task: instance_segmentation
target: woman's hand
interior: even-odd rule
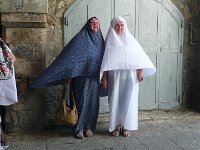
[[[0,37],[0,42],[5,42],[1,39]]]
[[[101,87],[106,90],[107,90],[108,86],[107,77],[107,71],[103,72],[103,75],[101,81]]]
[[[141,69],[137,69],[137,78],[140,83],[143,79],[143,70]]]
[[[72,80],[73,79],[66,79],[66,84],[71,84]]]

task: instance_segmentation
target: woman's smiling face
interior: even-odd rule
[[[99,28],[99,20],[95,18],[93,18],[90,22],[90,28],[93,33],[94,33],[98,32]]]
[[[115,30],[118,35],[121,35],[124,31],[124,23],[121,21],[119,21],[115,26]]]

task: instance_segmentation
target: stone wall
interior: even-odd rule
[[[200,100],[199,102],[200,96],[200,68],[199,70],[200,66],[200,1],[190,1],[189,6],[190,9],[193,17],[188,20],[189,25],[190,37],[190,45],[189,43],[190,52],[188,52],[188,57],[187,66],[186,66],[188,71],[187,74],[185,81],[187,81],[186,83],[187,87],[184,87],[188,90],[186,90],[188,97],[186,97],[187,99],[187,106],[193,108],[198,111],[200,111]]]
[[[46,0],[0,0],[0,12],[5,12],[3,13],[7,12],[10,13],[23,12],[27,13],[28,12],[43,13],[46,13],[48,8],[47,5],[48,1]]]
[[[12,132],[24,132],[46,128],[48,126],[55,123],[54,116],[57,103],[61,89],[60,87],[56,88],[52,87],[47,89],[38,89],[36,90],[30,89],[30,84],[42,71],[47,66],[53,61],[63,47],[63,16],[66,11],[76,0],[32,0],[32,3],[37,4],[37,7],[30,7],[27,0],[14,0],[15,4],[9,5],[10,0],[6,1],[0,0],[0,7],[5,9],[0,9],[1,17],[2,34],[13,49],[13,51],[17,58],[17,62],[15,63],[17,84],[18,89],[19,103],[11,106],[7,107],[6,125],[8,130]],[[199,91],[200,87],[199,82],[200,69],[200,64],[199,60],[200,56],[199,45],[200,38],[199,29],[200,29],[199,22],[199,5],[197,0],[171,0],[174,4],[182,13],[185,19],[184,51],[183,72],[183,97],[182,106],[187,107],[200,106],[198,100],[200,97]],[[192,22],[193,35],[191,39],[191,24]],[[9,6],[9,9],[6,9],[2,6]]]
[[[200,111],[200,100],[199,102],[200,96],[200,87],[199,83],[200,79],[200,60],[199,62],[200,54],[200,1],[198,0],[179,0],[181,1],[176,0],[172,0],[173,3],[177,6],[184,16],[185,18],[185,30],[184,43],[184,47],[183,74],[183,102],[182,106],[187,108],[191,108]]]
[[[59,87],[55,88],[41,89],[31,89],[30,86],[33,80],[42,73],[42,72],[54,59],[62,48],[63,47],[62,32],[63,13],[70,5],[71,1],[64,2],[52,1],[47,5],[48,0],[34,0],[30,1],[24,0],[16,0],[10,5],[11,1],[6,1],[0,0],[1,26],[1,35],[6,41],[12,49],[17,59],[15,66],[16,79],[17,85],[19,103],[6,107],[6,128],[8,132],[27,132],[35,130],[41,130],[52,124],[55,124],[55,120],[54,115],[59,96],[61,91]]]
[[[41,90],[34,91],[30,89],[31,79],[36,76],[38,76],[45,67],[45,63],[46,51],[46,41],[47,37],[46,26],[46,14],[20,13],[7,13],[5,14],[1,14],[1,24],[3,28],[2,35],[11,48],[12,48],[17,60],[15,64],[16,81],[17,85],[19,103],[7,107],[7,112],[6,123],[7,128],[11,131],[27,131],[33,129],[41,129],[45,123],[45,117],[41,119],[41,114],[43,117],[45,113],[43,106],[44,101],[40,100],[44,98],[44,92]]]

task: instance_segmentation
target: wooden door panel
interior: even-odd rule
[[[138,16],[139,14],[138,21],[138,40],[140,44],[144,47],[151,48],[149,47],[154,47],[154,48],[158,46],[158,18],[159,8],[159,4],[157,1],[151,0],[140,0],[139,3],[139,11]]]
[[[113,1],[114,0],[109,0],[103,1],[104,8],[100,8],[102,7],[102,0],[92,0],[89,4],[89,10],[88,8],[89,14],[89,18],[93,16],[95,16],[99,19],[100,23],[101,30],[104,37],[105,38],[108,31],[110,25],[110,21],[113,17],[112,9]]]
[[[159,68],[160,72],[159,79],[160,77],[159,91],[159,103],[164,103],[177,102],[177,75],[178,65],[178,61],[177,57],[178,57],[177,53],[162,53],[164,54],[160,54],[160,66]]]
[[[154,76],[156,75],[152,76],[144,78],[144,79],[140,84],[139,82],[140,87],[139,98],[139,109],[151,109],[158,108],[158,103],[156,99],[156,76]],[[151,53],[147,55],[149,56],[150,60],[151,59],[155,66],[157,66],[157,54]]]
[[[115,0],[115,4],[114,11],[115,9],[114,14],[114,16],[122,16],[126,18],[124,19],[126,19],[129,30],[134,36],[135,34],[135,25],[136,21],[135,23],[136,19],[135,17],[136,15],[136,0]]]
[[[73,5],[77,5],[74,7],[70,9],[68,13],[63,17],[65,17],[64,21],[65,19],[65,24],[64,29],[66,33],[65,35],[64,33],[64,45],[65,45],[70,41],[73,36],[77,34],[86,22],[88,18],[87,17],[88,11],[87,6],[88,8],[88,0],[84,0],[79,2]]]
[[[164,50],[168,49],[167,50],[171,51],[175,50],[180,49],[180,39],[179,35],[180,29],[180,25],[177,19],[175,18],[174,18],[173,14],[169,13],[166,9],[162,8],[161,21],[161,49]]]

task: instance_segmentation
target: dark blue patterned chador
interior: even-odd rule
[[[45,69],[43,73],[39,76],[37,80],[33,82],[32,87],[46,87],[56,85],[64,84],[66,81],[66,79],[72,78],[80,76],[99,76],[100,68],[104,51],[104,42],[102,34],[100,30],[96,33],[92,33],[90,30],[89,25],[90,21],[92,18],[91,17],[79,32],[78,32],[64,48],[54,61],[51,63],[49,67]]]
[[[93,18],[90,18],[80,31],[74,36],[70,42],[66,45],[62,51],[52,63],[38,78],[32,85],[32,87],[46,87],[56,85],[65,84],[67,79],[72,79],[72,87],[74,94],[76,98],[76,103],[79,114],[79,119],[77,124],[75,127],[75,135],[79,131],[88,129],[93,130],[95,129],[98,115],[99,107],[99,97],[100,85],[99,81],[100,69],[103,56],[104,52],[104,42],[102,34],[100,30],[95,33],[91,32],[90,27],[90,23]]]

